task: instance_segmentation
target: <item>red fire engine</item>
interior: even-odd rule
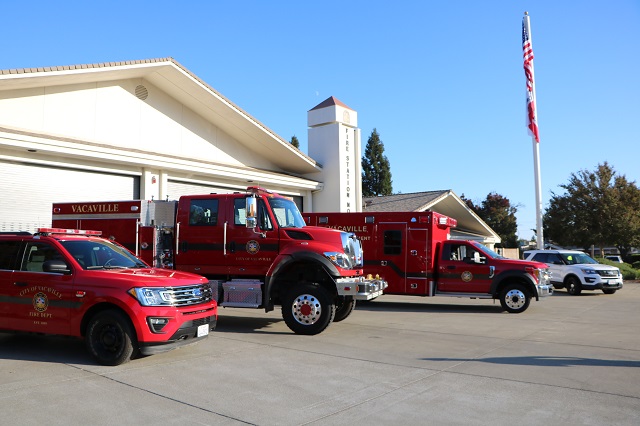
[[[304,213],[304,219],[310,225],[323,226],[355,233],[362,242],[366,257],[364,273],[381,277],[389,283],[384,294],[431,296],[448,296],[493,299],[499,299],[503,308],[509,312],[518,313],[526,310],[532,298],[538,299],[551,294],[553,290],[549,280],[548,268],[545,264],[504,258],[483,245],[473,241],[450,240],[450,229],[458,224],[456,220],[438,213],[429,211],[425,212],[348,213]]]
[[[368,300],[381,295],[386,283],[382,280],[363,277],[361,245],[353,233],[306,225],[295,203],[290,199],[257,187],[249,187],[246,193],[197,195],[182,196],[178,201],[148,201],[140,200],[109,202],[57,203],[53,205],[53,226],[82,227],[101,230],[105,236],[111,237],[143,259],[155,265],[196,273],[208,277],[216,289],[219,306],[228,307],[261,308],[268,312],[281,304],[283,318],[291,330],[300,334],[318,334],[331,323],[343,320],[351,313],[357,300]]]
[[[0,330],[66,335],[84,338],[88,349],[98,362],[107,365],[117,365],[127,361],[138,353],[148,355],[178,347],[204,338],[216,326],[217,310],[211,287],[206,278],[195,274],[151,268],[120,245],[99,237],[100,232],[71,229],[40,228],[36,234],[24,232],[0,232]]]

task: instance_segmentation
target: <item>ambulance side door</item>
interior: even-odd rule
[[[414,229],[410,227],[408,232],[407,245],[407,266],[406,293],[413,295],[428,295],[427,266],[427,229],[421,228]]]
[[[392,223],[390,222],[384,223],[380,222],[378,226],[376,238],[378,238],[378,257],[380,276],[388,282],[388,287],[384,292],[390,294],[406,294],[407,266],[407,224],[403,222]]]

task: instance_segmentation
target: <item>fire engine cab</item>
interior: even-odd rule
[[[333,322],[342,321],[350,315],[357,300],[368,300],[381,295],[387,283],[379,279],[364,279],[361,243],[354,233],[306,225],[294,201],[262,188],[248,187],[246,193],[187,195],[176,201],[140,200],[102,202],[54,203],[52,214],[53,226],[82,227],[101,230],[103,234],[122,244],[141,258],[157,266],[191,272],[206,276],[211,280],[219,306],[273,310],[275,305],[281,305],[283,318],[290,329],[298,334],[318,334]]]
[[[366,257],[364,273],[380,277],[389,282],[384,294],[428,296],[447,296],[486,299],[499,299],[503,308],[510,313],[520,313],[527,309],[532,298],[538,299],[551,294],[554,288],[550,285],[548,267],[544,263],[506,259],[483,245],[473,241],[451,240],[450,229],[457,225],[457,220],[435,212],[329,213],[304,213],[304,219],[310,225],[323,226],[355,233],[362,242]]]
[[[116,365],[126,362],[137,354],[148,355],[174,348],[203,339],[216,327],[217,308],[209,282],[204,277],[191,273],[152,268],[136,257],[121,245],[100,237],[100,232],[74,229],[40,228],[36,234],[26,232],[0,233],[0,330],[4,331],[40,333],[73,336],[83,338],[89,351],[100,364]]]

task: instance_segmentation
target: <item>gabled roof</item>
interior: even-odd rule
[[[482,236],[489,242],[497,243],[501,241],[500,237],[451,190],[439,190],[422,192],[363,198],[363,211],[370,212],[417,211],[431,210],[455,218],[458,223],[457,227],[451,232],[460,234]]]
[[[352,109],[342,102],[336,98],[332,96],[314,107],[309,111],[311,111],[337,105],[348,109],[353,110]]]
[[[0,70],[0,90],[6,90],[85,83],[137,78],[143,78],[209,121],[260,156],[264,157],[278,167],[291,173],[304,174],[318,172],[322,168],[316,162],[211,87],[172,58],[167,58],[61,66]]]

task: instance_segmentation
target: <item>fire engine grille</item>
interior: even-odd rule
[[[212,300],[213,296],[211,286],[208,284],[202,284],[187,286],[168,288],[166,291],[166,295],[170,297],[175,306],[189,306],[208,302]]]
[[[607,277],[616,277],[618,276],[618,272],[614,270],[597,270],[597,272],[600,276]]]

